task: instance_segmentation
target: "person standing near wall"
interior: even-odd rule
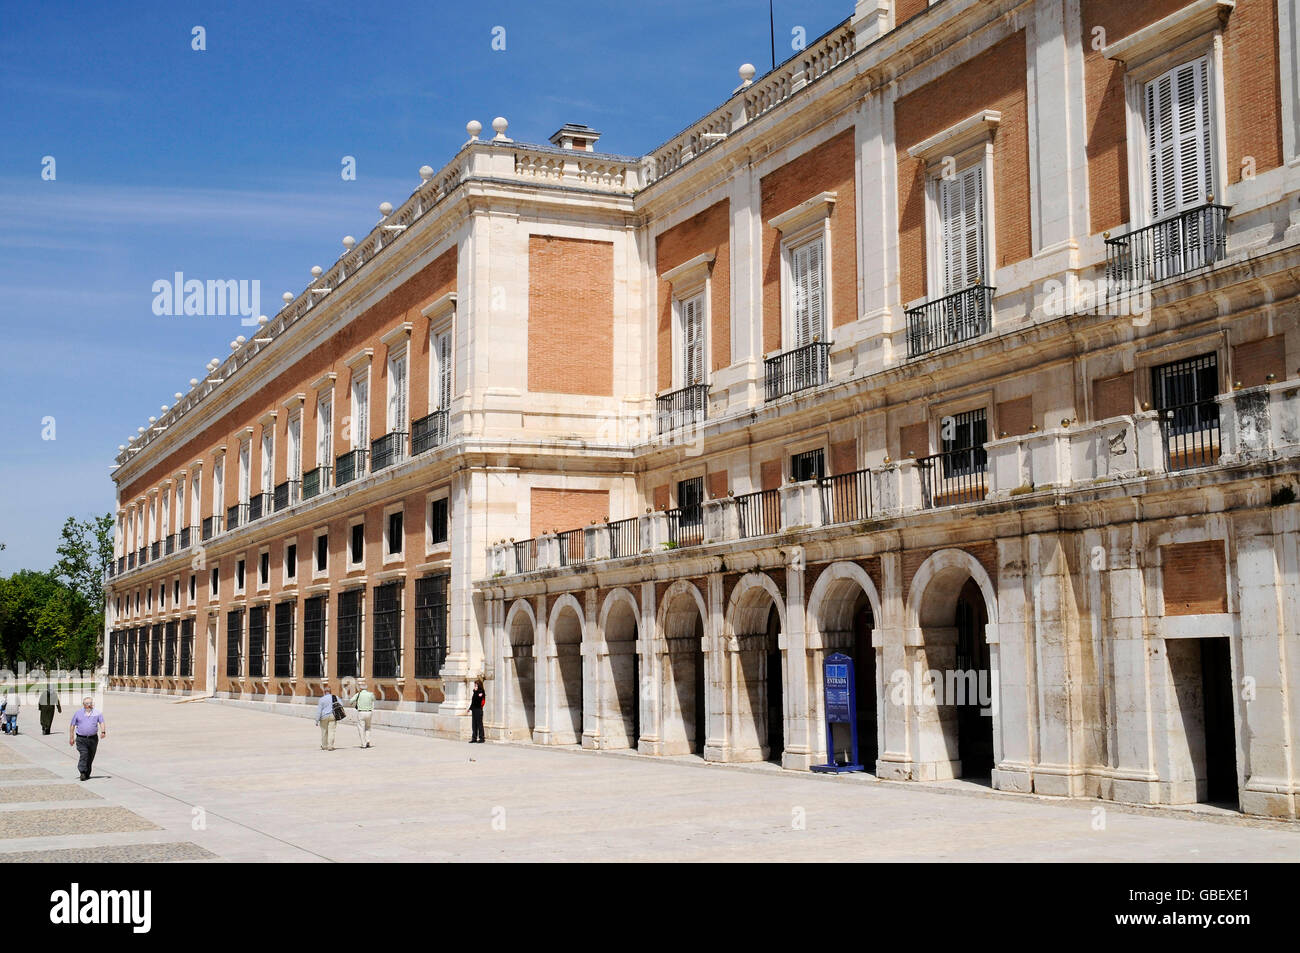
[[[483,716],[486,696],[481,679],[476,679],[475,688],[472,694],[469,710],[472,718],[472,732],[471,743],[481,743],[485,741],[484,735]]]

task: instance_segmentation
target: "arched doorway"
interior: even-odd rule
[[[640,668],[636,645],[638,630],[636,605],[629,594],[622,590],[608,598],[603,629],[607,654],[602,658],[600,718],[600,748],[636,748],[640,734]]]
[[[997,761],[997,652],[988,639],[997,610],[990,577],[975,558],[960,550],[945,550],[928,557],[912,580],[908,609],[920,631],[920,644],[913,649],[909,675],[921,683],[913,688],[913,716],[911,726],[915,738],[916,776],[922,779],[964,778],[989,782]]]
[[[781,763],[785,745],[784,661],[779,642],[784,627],[779,591],[773,581],[763,574],[753,573],[741,578],[732,594],[728,614],[728,627],[733,649],[728,676],[736,681],[736,709],[733,713],[729,759],[739,761],[772,761]]]
[[[509,648],[503,689],[508,694],[505,703],[505,737],[510,740],[531,740],[535,724],[535,629],[531,612],[525,603],[519,602],[512,608],[506,625]]]
[[[703,754],[707,735],[706,666],[704,648],[703,600],[696,588],[688,583],[667,592],[661,619],[661,628],[667,649],[663,660],[664,666],[661,711],[661,753],[666,755]]]
[[[572,605],[561,605],[553,617],[552,634],[555,650],[554,668],[551,683],[553,700],[550,742],[555,745],[580,744],[583,730],[583,690],[582,623],[577,611]]]
[[[808,610],[810,644],[818,645],[810,671],[814,683],[810,686],[817,719],[812,728],[812,745],[823,763],[833,756],[826,749],[825,703],[822,664],[826,656],[838,652],[849,656],[854,662],[858,748],[858,760],[868,772],[875,772],[879,749],[879,708],[877,702],[877,649],[871,644],[876,622],[877,588],[865,571],[857,563],[841,562],[825,567],[809,595]],[[835,760],[842,761],[846,752],[839,751]]]

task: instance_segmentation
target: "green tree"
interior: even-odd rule
[[[40,653],[40,638],[37,633],[47,606],[63,588],[52,572],[21,570],[8,577],[0,578],[0,663],[13,670],[20,658],[30,666],[47,661]],[[49,616],[40,630],[48,634],[53,632],[54,618]]]
[[[113,550],[113,520],[111,514],[84,520],[68,517],[61,530],[61,540],[57,550],[59,558],[54,567],[55,574],[67,585],[79,593],[90,606],[103,606],[103,574],[105,566],[111,561]]]

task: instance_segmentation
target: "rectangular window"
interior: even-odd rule
[[[451,341],[451,330],[435,334],[432,355],[434,362],[434,370],[433,379],[436,383],[436,389],[433,396],[435,401],[434,410],[449,410],[452,391],[453,359]]]
[[[274,491],[274,429],[264,428],[261,440],[261,492],[269,494]]]
[[[188,600],[191,604],[195,601],[196,595],[196,573],[190,573],[188,581]]]
[[[403,514],[401,510],[388,515],[387,528],[387,551],[389,555],[397,555],[403,552]]]
[[[294,629],[296,601],[284,601],[277,604],[275,608],[274,635],[274,651],[275,677],[290,678],[294,673],[293,649],[294,645]]]
[[[407,351],[405,346],[390,353],[388,361],[388,411],[387,416],[388,432],[408,432],[408,414]]]
[[[179,673],[180,677],[189,678],[193,676],[193,660],[194,620],[188,619],[182,621],[181,626],[180,653],[180,666]]]
[[[791,459],[791,478],[796,482],[800,482],[823,479],[825,472],[824,450],[820,449],[794,454]]]
[[[436,545],[448,542],[448,497],[432,500],[430,506],[430,542]]]
[[[986,468],[986,452],[984,446],[987,440],[986,410],[980,409],[954,415],[949,423],[946,417],[941,427],[941,445],[943,454],[943,474],[944,478],[984,472]]]
[[[227,613],[227,664],[226,669],[227,677],[235,678],[242,676],[243,609],[236,609]]]
[[[811,343],[815,340],[825,340],[825,301],[824,240],[820,237],[795,247],[790,252],[791,286],[791,313],[793,320],[794,346],[799,347]]]
[[[1144,98],[1149,169],[1149,213],[1153,222],[1206,203],[1214,190],[1208,56],[1176,67],[1146,84]]]
[[[137,666],[136,673],[138,677],[143,677],[147,674],[148,666],[148,627],[142,626],[137,629]]]
[[[300,482],[302,473],[301,430],[301,414],[297,413],[288,421],[287,430],[287,458],[286,481]]]
[[[180,582],[179,578],[175,578],[173,585],[173,607],[179,606],[180,601]]]
[[[358,588],[340,593],[338,603],[338,651],[336,676],[340,677],[357,676],[361,670],[361,659],[362,589]]]
[[[316,466],[334,467],[333,448],[332,396],[319,398],[317,408],[317,449]]]
[[[436,678],[445,662],[446,648],[448,575],[439,575],[421,578],[416,581],[415,604],[415,678]]]
[[[167,677],[174,677],[176,673],[176,661],[178,634],[178,627],[177,622],[171,621],[166,624],[163,675]]]
[[[161,661],[163,642],[163,624],[155,624],[152,628],[152,641],[150,655],[150,663],[149,672],[150,676],[156,677],[160,675]]]
[[[237,593],[243,591],[245,587],[245,560],[242,558],[236,562],[235,583],[235,588]]]
[[[679,337],[681,345],[680,367],[682,387],[704,383],[704,295],[701,293],[679,302]]]
[[[269,585],[269,551],[263,551],[259,556],[259,585],[264,586]]]
[[[248,655],[248,673],[250,678],[262,678],[267,674],[266,669],[266,606],[256,606],[249,609],[249,617],[248,636],[249,640]]]
[[[216,599],[219,595],[219,567],[214,566],[211,570],[210,587],[210,599]]]
[[[351,528],[350,553],[350,561],[354,564],[358,564],[362,562],[364,557],[364,523],[356,523]]]
[[[304,654],[303,677],[308,678],[319,678],[325,673],[325,618],[327,597],[322,595],[309,598],[304,601]]]
[[[224,497],[224,463],[219,459],[214,464],[213,481],[212,513],[219,521],[225,510]]]
[[[677,486],[677,499],[681,525],[701,525],[703,521],[703,514],[702,505],[704,497],[703,477],[699,477],[679,482]]]
[[[251,494],[251,441],[241,441],[239,452],[238,493],[238,502],[243,504],[248,502]]]
[[[401,643],[401,606],[402,584],[398,582],[375,586],[372,618],[374,655],[372,663],[373,673],[376,678],[400,677]]]
[[[941,244],[941,258],[943,270],[943,294],[952,294],[985,282],[983,166],[976,164],[950,177],[941,178],[938,183]]]
[[[291,543],[286,546],[285,553],[285,575],[286,579],[291,580],[296,579],[297,557],[297,549],[296,544]]]
[[[1152,395],[1160,418],[1167,470],[1174,471],[1217,463],[1219,455],[1219,379],[1216,354],[1210,353],[1195,358],[1166,364],[1152,369]]]
[[[369,449],[369,403],[368,378],[359,374],[354,378],[352,388],[353,417],[351,432],[353,449]]]
[[[328,534],[322,533],[316,537],[315,544],[315,568],[316,572],[323,573],[327,571],[328,563]]]

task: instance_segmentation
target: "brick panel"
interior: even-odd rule
[[[1230,182],[1242,181],[1243,159],[1248,156],[1254,158],[1255,174],[1281,166],[1283,149],[1281,128],[1277,4],[1274,0],[1238,0],[1224,35],[1224,111],[1228,177]]]
[[[929,455],[929,428],[925,421],[899,428],[899,459],[905,459],[910,456],[919,458]]]
[[[1009,437],[1019,436],[1028,434],[1033,423],[1032,396],[1026,396],[1021,398],[998,403],[996,409],[997,430],[999,436],[1004,434]]]
[[[894,20],[896,27],[912,17],[924,12],[929,7],[929,0],[896,0],[896,6],[894,16]]]
[[[728,202],[722,201],[656,236],[656,273],[660,275],[702,254],[711,253],[715,255],[710,274],[710,368],[715,371],[731,364],[730,283],[730,210]],[[657,322],[657,386],[661,391],[672,388],[672,344],[673,290],[670,283],[660,278],[658,282],[659,312]]]
[[[1093,420],[1102,420],[1117,416],[1132,414],[1134,410],[1134,375],[1132,371],[1112,377],[1093,381],[1093,389],[1092,414]]]
[[[563,531],[580,528],[602,520],[609,512],[609,495],[607,490],[572,490],[533,487],[530,493],[530,532],[533,537],[555,530]]]
[[[532,234],[529,241],[528,389],[533,392],[552,392],[606,396],[613,395],[613,243]]]
[[[669,500],[669,487],[665,485],[654,487],[652,495],[652,506],[655,511],[660,511],[668,508]]]
[[[706,482],[707,486],[707,494],[710,499],[716,499],[726,497],[728,492],[728,472],[724,470],[710,472],[707,476]]]
[[[854,437],[848,440],[835,443],[830,445],[830,462],[832,475],[852,472],[858,468],[857,461],[857,442]]]
[[[993,139],[993,194],[997,260],[989,263],[992,269],[1021,261],[1030,256],[1030,212],[1025,33],[1020,31],[896,102],[895,118],[900,204],[899,239],[901,296],[904,303],[927,295],[926,268],[927,255],[925,179],[925,164],[909,155],[906,149],[986,108],[1001,111],[1002,119]]]
[[[1161,548],[1161,569],[1165,616],[1175,616],[1210,613],[1223,613],[1227,610],[1226,565],[1224,540],[1208,540],[1197,542],[1167,545]]]
[[[760,467],[760,489],[765,490],[777,489],[781,486],[782,467],[780,459],[761,462]]]
[[[1285,368],[1285,334],[1277,334],[1260,340],[1237,345],[1233,349],[1233,375],[1235,381],[1240,381],[1243,387],[1252,387],[1268,383],[1266,377],[1271,373],[1277,381],[1287,379]]]
[[[763,352],[771,352],[781,348],[781,267],[780,232],[766,224],[769,220],[824,191],[836,191],[837,198],[830,216],[831,246],[829,262],[831,301],[830,327],[837,327],[857,320],[856,202],[854,188],[854,130],[848,129],[762,178],[761,191],[763,295]]]

